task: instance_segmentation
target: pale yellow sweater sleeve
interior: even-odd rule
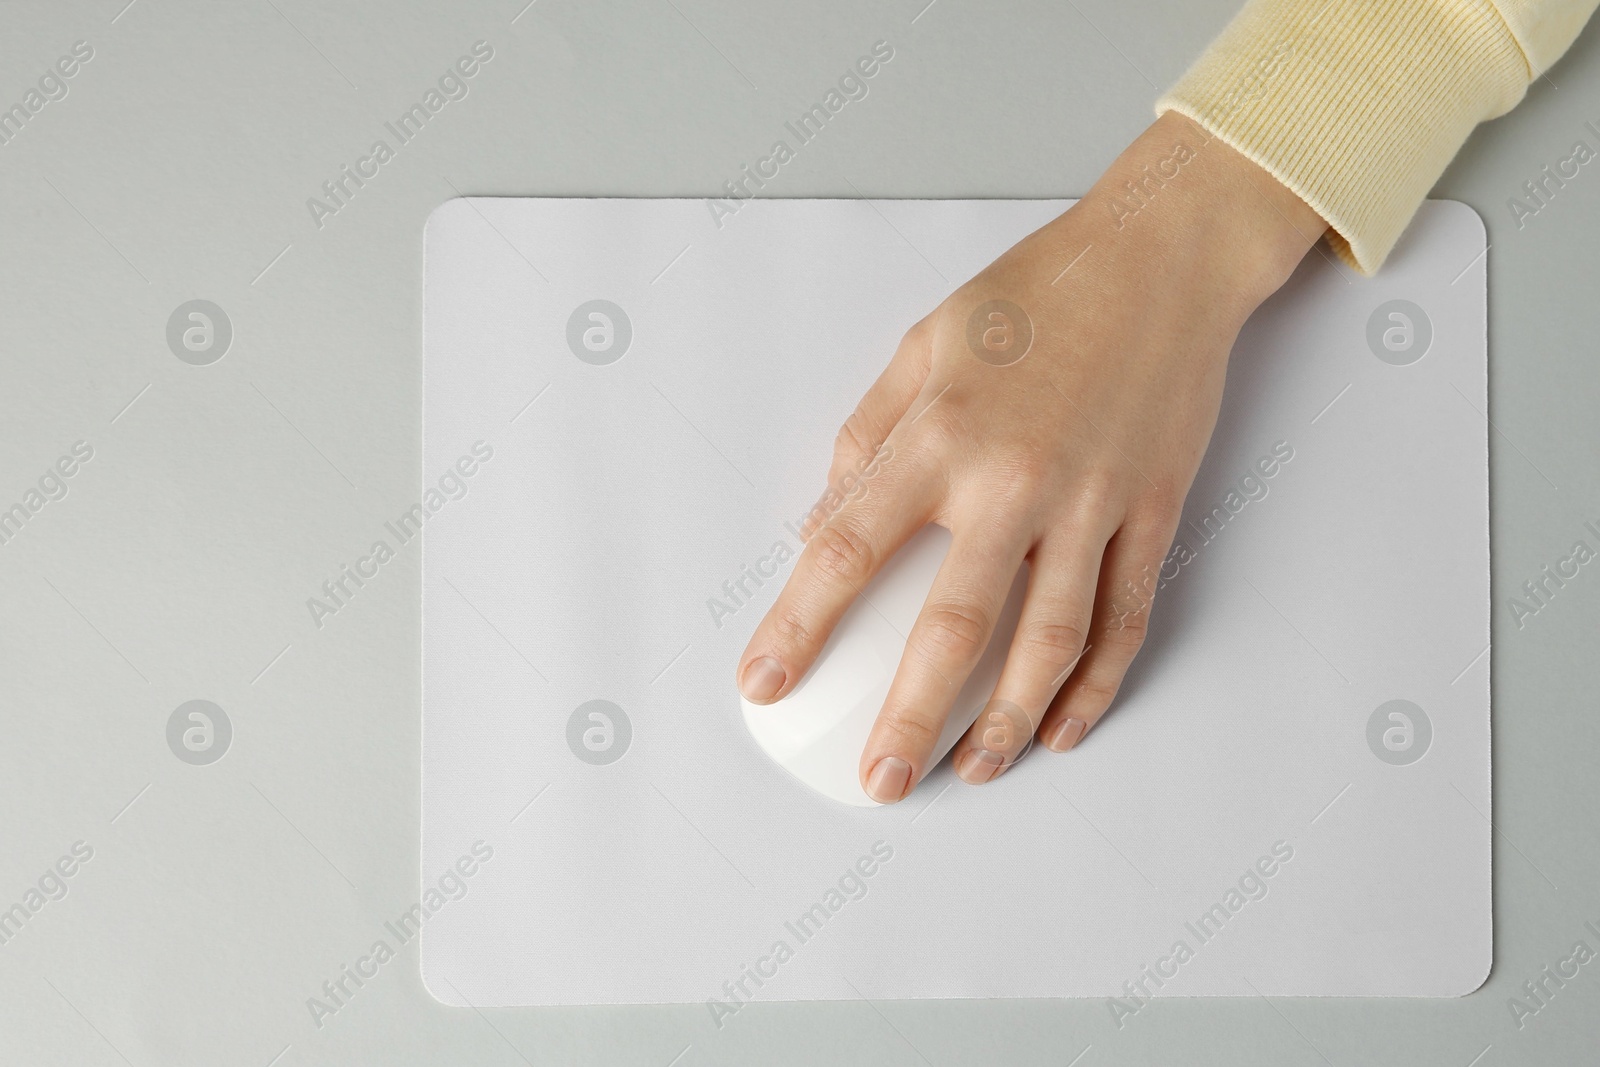
[[[1264,167],[1323,216],[1331,226],[1330,240],[1342,257],[1369,275],[1383,262],[1421,202],[1477,123],[1506,113],[1522,99],[1527,87],[1566,51],[1600,0],[1250,0],[1182,79],[1157,102],[1156,112],[1180,111]]]

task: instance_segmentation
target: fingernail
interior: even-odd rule
[[[870,773],[867,785],[867,792],[873,799],[885,804],[894,803],[902,799],[908,790],[911,777],[911,765],[898,757],[887,757],[879,760]]]
[[[982,784],[997,776],[1006,767],[1006,759],[1002,754],[985,749],[974,749],[968,751],[962,758],[957,768],[958,775],[969,784]]]
[[[783,667],[776,659],[769,656],[753,660],[746,668],[739,688],[746,699],[760,703],[772,700],[782,687],[786,677]]]
[[[1047,747],[1056,752],[1064,752],[1076,745],[1085,732],[1087,724],[1083,720],[1073,717],[1064,718],[1053,730],[1045,741]]]

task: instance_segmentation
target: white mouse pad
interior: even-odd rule
[[[1317,250],[1241,334],[1215,439],[1190,495],[1146,646],[1111,714],[1070,754],[1035,749],[1000,780],[970,788],[943,764],[901,805],[857,808],[814,794],[765,755],[746,732],[733,679],[738,653],[793,566],[799,522],[823,490],[834,433],[913,321],[1068,201],[750,201],[719,218],[700,200],[456,199],[430,217],[426,237],[424,496],[384,537],[395,550],[424,530],[422,893],[402,932],[421,927],[427,988],[452,1005],[704,1002],[709,1026],[732,1026],[748,1000],[1097,996],[1119,1026],[1137,1026],[1149,997],[1211,995],[1457,996],[1477,988],[1491,964],[1485,229],[1464,204],[1428,202],[1379,278],[1365,281]]]

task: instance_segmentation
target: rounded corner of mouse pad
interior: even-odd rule
[[[1038,203],[883,201],[884,219],[853,202],[755,201],[714,227],[700,206],[679,201],[497,200],[453,210],[425,261],[424,497],[410,517],[425,524],[423,871],[451,869],[450,841],[482,837],[495,851],[431,930],[461,990],[498,989],[501,1003],[655,1003],[725,998],[724,984],[789,947],[762,996],[800,1000],[845,995],[839,972],[881,997],[1115,996],[1181,939],[1191,948],[1161,993],[1230,996],[1229,973],[1272,974],[1275,995],[1457,996],[1490,942],[1486,321],[1483,269],[1481,226],[1451,204],[1426,203],[1384,270],[1352,285],[1349,268],[1315,255],[1241,332],[1216,433],[1187,500],[1171,552],[1146,576],[1160,593],[1144,649],[1113,710],[1070,755],[1034,752],[996,782],[870,810],[747,785],[780,781],[748,734],[727,677],[755,620],[803,547],[792,520],[812,504],[834,432],[906,327],[946,295],[945,277],[969,276],[1042,222]],[[1029,891],[1077,900],[1083,915],[1029,934],[925,936],[934,915]],[[606,924],[573,928],[571,914],[606,914]]]

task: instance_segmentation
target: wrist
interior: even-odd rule
[[[1327,222],[1269,172],[1183,115],[1167,111],[1140,135],[1114,162],[1079,204],[1113,250],[1124,246],[1145,259],[1154,257],[1208,287],[1245,317],[1285,282],[1302,258],[1327,229]]]

